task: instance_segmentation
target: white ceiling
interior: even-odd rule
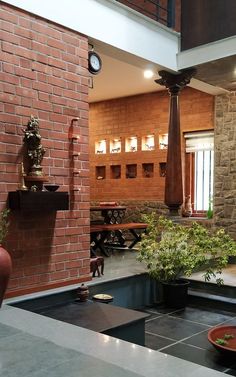
[[[147,63],[142,62],[141,67],[136,65],[125,62],[99,52],[99,54],[102,60],[102,69],[100,73],[96,75],[91,75],[91,77],[93,88],[90,88],[89,93],[89,102],[95,102],[115,98],[129,96],[142,93],[151,92],[159,90],[163,90],[164,89],[154,82],[154,79],[158,78],[157,68]],[[146,69],[151,68],[155,70],[155,74],[152,79],[144,79],[143,72],[146,66]]]
[[[89,89],[89,102],[95,102],[144,93],[165,90],[165,89],[154,82],[155,79],[159,78],[158,71],[165,68],[156,65],[130,54],[125,53],[121,51],[105,45],[100,45],[95,50],[100,56],[102,60],[102,69],[100,73],[96,75],[91,75],[91,84],[92,88]],[[195,79],[192,79],[189,86],[207,93],[214,95],[222,93],[222,89],[208,84]],[[151,69],[155,72],[153,78],[149,79],[144,78],[143,73],[145,69]]]

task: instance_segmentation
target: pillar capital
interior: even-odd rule
[[[158,72],[158,73],[161,78],[154,81],[158,84],[166,87],[167,88],[170,95],[178,95],[179,91],[185,87],[190,81],[193,76],[194,76],[196,72],[196,68],[188,68],[190,69],[183,70],[176,74],[163,70]]]

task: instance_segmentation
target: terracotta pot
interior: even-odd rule
[[[222,352],[226,354],[227,353],[235,355],[236,351],[236,326],[224,325],[226,326],[218,326],[213,328],[208,331],[208,339],[209,341],[217,350]],[[224,345],[222,342],[222,344],[216,341],[223,340],[225,341]],[[227,338],[227,335],[231,336]]]
[[[8,252],[0,245],[0,307],[1,307],[5,292],[7,288],[8,283],[12,268],[12,263],[11,258]]]

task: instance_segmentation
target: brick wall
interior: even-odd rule
[[[89,275],[89,186],[88,177],[89,173],[88,158],[88,83],[87,60],[88,42],[86,37],[40,18],[24,12],[0,2],[1,36],[0,87],[0,170],[1,174],[0,191],[0,209],[5,208],[9,191],[18,190],[20,164],[23,159],[23,134],[22,129],[26,126],[31,114],[39,118],[43,146],[47,150],[42,163],[44,175],[49,176],[49,182],[59,184],[59,191],[70,191],[70,210],[54,212],[29,212],[11,211],[9,235],[4,245],[13,258],[13,270],[8,290],[8,296],[69,284],[87,279]],[[71,143],[69,136],[71,129],[71,120],[75,117],[80,119],[74,123],[73,132],[80,135],[80,139]],[[76,161],[72,164],[70,152],[72,148],[81,152]],[[81,171],[74,179],[72,167]]]
[[[159,136],[168,132],[168,120],[169,98],[167,91],[160,91],[162,92],[151,93],[90,104],[90,133],[91,197],[92,201],[123,200],[131,200],[158,201],[163,202],[164,194],[165,178],[160,175],[159,164],[166,162],[166,150],[158,148]],[[195,130],[205,130],[213,128],[214,106],[214,97],[196,90],[190,88],[186,88],[180,93],[181,127],[183,132]],[[112,139],[121,137],[121,153],[117,153],[95,154],[95,143],[99,140],[106,139],[107,149],[109,149],[109,145]],[[151,151],[141,151],[141,141],[144,136],[149,134],[153,134],[155,138],[155,150]],[[125,139],[130,136],[137,136],[138,142],[138,152],[124,152],[125,148]],[[137,177],[134,179],[126,179],[126,165],[132,165],[137,164]],[[143,164],[153,164],[154,169],[153,177],[143,177]],[[96,167],[104,166],[106,170],[106,179],[97,180]],[[121,165],[121,177],[118,179],[113,179],[111,170],[114,165]]]
[[[225,227],[232,236],[236,239],[236,130],[236,92],[231,92],[230,94],[218,96],[216,98],[216,115],[215,138],[215,170],[214,193],[214,220],[216,225]]]

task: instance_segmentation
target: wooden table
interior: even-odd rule
[[[103,217],[105,225],[106,224],[110,224],[121,223],[123,218],[125,214],[126,208],[125,206],[110,206],[106,205],[108,206],[91,206],[90,209],[91,212],[101,212],[102,217]]]
[[[120,224],[125,215],[126,208],[125,206],[113,205],[101,205],[97,206],[91,206],[90,209],[91,212],[100,212],[103,219],[104,224]],[[103,246],[101,242],[97,242],[97,237],[100,237],[100,235],[95,233],[91,233],[91,256],[96,256],[96,251],[92,244],[95,244],[95,246],[98,246],[103,255],[109,256],[109,254]],[[114,245],[115,243],[116,238],[117,240],[116,244],[120,247],[122,247],[125,243],[125,239],[122,233],[123,232],[119,230],[115,230],[114,234],[110,234],[110,243],[111,245],[111,241]]]

